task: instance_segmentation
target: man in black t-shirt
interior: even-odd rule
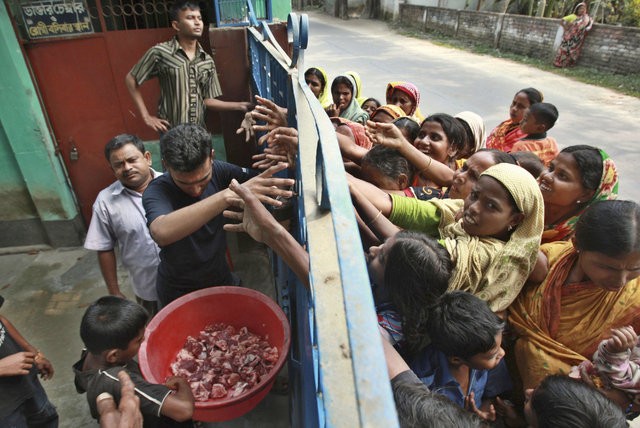
[[[293,192],[286,190],[293,185],[293,180],[271,177],[276,173],[286,168],[286,163],[275,166],[258,175],[248,170],[225,162],[214,160],[210,135],[200,126],[183,124],[170,129],[160,140],[162,159],[167,172],[150,183],[143,195],[143,203],[151,236],[161,248],[157,284],[157,289],[160,305],[164,306],[179,297],[195,290],[217,285],[239,285],[239,280],[233,278],[225,257],[227,245],[223,229],[223,219],[221,214],[229,205],[229,201],[238,197],[227,187],[233,179],[243,183],[265,203],[281,205],[276,196],[291,197]]]

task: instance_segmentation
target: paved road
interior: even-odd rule
[[[640,202],[640,176],[635,168],[640,167],[640,99],[619,94],[613,91],[577,82],[567,78],[506,60],[440,47],[427,41],[401,36],[393,32],[384,22],[361,19],[344,21],[310,11],[310,41],[305,57],[306,67],[320,65],[330,74],[329,80],[343,71],[356,70],[363,76],[363,93],[383,101],[386,83],[393,80],[405,80],[415,83],[421,91],[420,108],[424,114],[443,112],[453,114],[465,110],[474,111],[483,117],[488,131],[508,117],[508,108],[515,93],[522,88],[532,86],[542,91],[546,101],[553,103],[559,109],[560,118],[550,133],[562,147],[577,144],[587,144],[600,147],[607,151],[617,164],[620,176],[620,196]]]

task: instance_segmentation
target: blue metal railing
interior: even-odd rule
[[[299,150],[296,164],[297,198],[295,204],[297,216],[291,231],[309,252],[311,290],[307,290],[281,261],[276,259],[275,270],[280,302],[289,316],[292,326],[292,345],[289,364],[292,406],[291,421],[293,427],[397,427],[397,420],[383,355],[362,247],[334,129],[318,101],[304,82],[304,52],[308,37],[308,21],[306,15],[298,16],[292,13],[288,20],[288,32],[293,54],[290,58],[276,42],[266,24],[248,30],[249,57],[251,62],[254,92],[288,108],[289,125],[298,128]]]

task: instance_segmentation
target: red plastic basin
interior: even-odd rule
[[[195,291],[174,301],[162,309],[152,320],[146,328],[146,339],[141,346],[139,353],[139,361],[142,374],[149,382],[163,384],[168,376],[172,376],[170,366],[179,351],[183,346],[188,335],[196,336],[205,326],[214,323],[223,322],[238,328],[245,326],[252,332],[264,337],[268,335],[268,343],[278,348],[279,358],[269,375],[252,389],[238,397],[219,399],[196,403],[193,419],[200,421],[224,421],[239,417],[251,410],[264,398],[271,388],[278,373],[286,360],[290,344],[290,329],[288,321],[282,310],[273,300],[261,293],[251,289],[229,286],[218,286]]]

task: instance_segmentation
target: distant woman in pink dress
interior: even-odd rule
[[[564,29],[564,34],[554,62],[555,67],[567,67],[575,65],[582,49],[587,32],[592,29],[593,21],[587,12],[587,4],[583,2],[576,5],[573,14],[566,16],[561,20],[561,24]]]

